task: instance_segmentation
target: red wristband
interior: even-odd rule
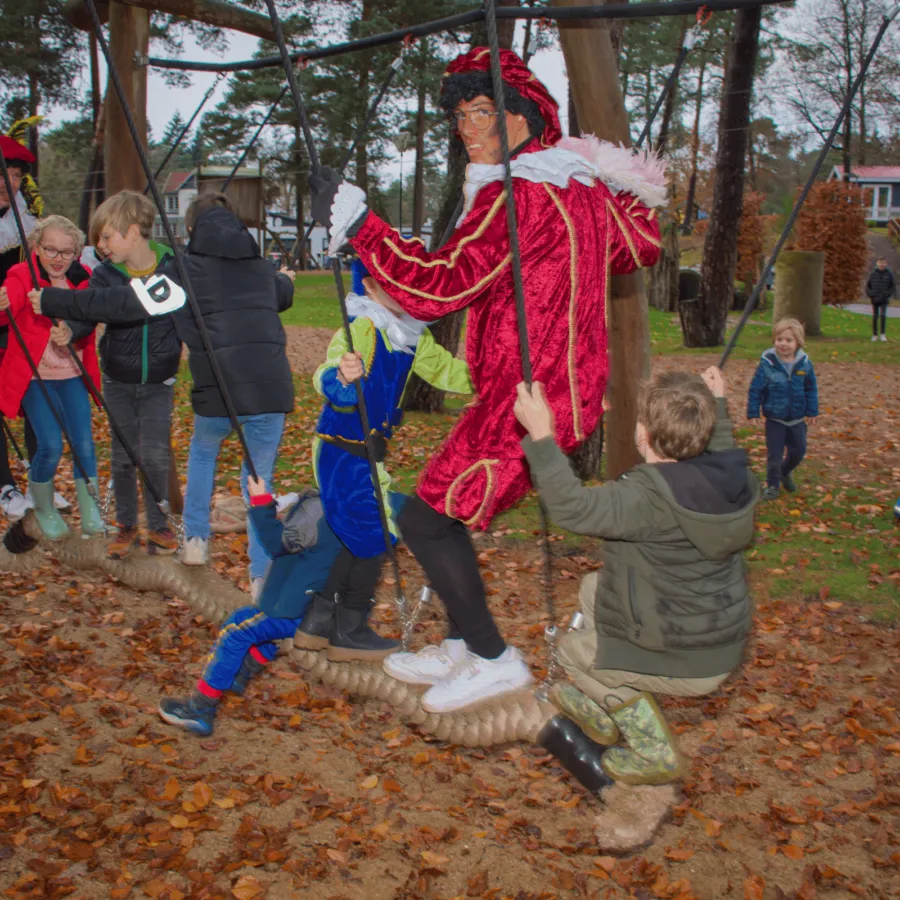
[[[250,498],[250,503],[251,507],[262,506],[268,505],[274,501],[273,495],[269,493],[258,495]]]

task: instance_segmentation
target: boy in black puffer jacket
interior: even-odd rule
[[[170,317],[150,317],[143,309],[139,315],[119,323],[102,315],[82,318],[88,321],[109,323],[99,344],[104,396],[113,416],[131,438],[137,454],[158,492],[167,500],[170,463],[170,432],[174,384],[181,356],[181,344]],[[156,213],[154,203],[134,191],[122,191],[100,204],[90,222],[91,241],[106,259],[91,275],[90,289],[127,287],[131,280],[149,277],[173,255],[171,249],[150,240]],[[120,441],[112,434],[111,470],[119,529],[108,545],[108,555],[114,559],[126,558],[138,541],[137,471]],[[148,529],[146,544],[148,553],[166,555],[175,554],[179,541],[144,483],[143,490]]]
[[[871,273],[867,282],[866,292],[872,304],[873,310],[873,332],[872,341],[887,341],[886,334],[886,312],[891,299],[893,299],[895,291],[895,280],[893,274],[887,265],[886,257],[879,257],[876,262],[876,267]],[[879,331],[879,318],[880,320],[880,334]]]

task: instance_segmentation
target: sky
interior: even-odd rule
[[[153,135],[158,138],[177,111],[186,122],[216,78],[216,73],[190,73],[191,86],[183,89],[170,87],[165,81],[161,69],[151,69],[148,78],[148,121]],[[530,67],[543,82],[560,105],[560,115],[565,132],[567,123],[568,84],[562,52],[556,49],[538,52],[531,60]],[[201,49],[190,37],[185,39],[185,51],[181,58],[196,61],[242,60],[251,58],[257,47],[258,38],[237,32],[229,32],[229,49],[223,56]],[[381,173],[381,180],[389,182],[399,176],[400,164],[399,155],[391,144],[389,148],[389,157]],[[203,110],[211,110],[224,98],[227,88],[227,79],[223,78]],[[48,118],[54,125],[73,116],[72,112],[56,108],[50,111]],[[407,173],[411,170],[415,151],[407,151],[404,157]],[[105,67],[102,63],[101,84],[106,82]],[[159,57],[166,56],[164,52],[150,51]],[[521,47],[521,34],[517,42]]]

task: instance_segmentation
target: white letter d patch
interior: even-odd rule
[[[149,315],[154,316],[163,315],[174,311],[184,306],[186,301],[186,295],[183,289],[165,276],[160,274],[154,274],[144,281],[139,278],[132,279],[130,284],[136,295]]]

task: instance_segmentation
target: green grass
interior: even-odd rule
[[[337,330],[341,325],[341,316],[333,274],[330,271],[325,273],[315,272],[307,272],[299,273],[295,281],[294,305],[282,315],[282,320],[285,325],[326,328]],[[345,290],[350,291],[350,276],[345,272],[344,279]]]

